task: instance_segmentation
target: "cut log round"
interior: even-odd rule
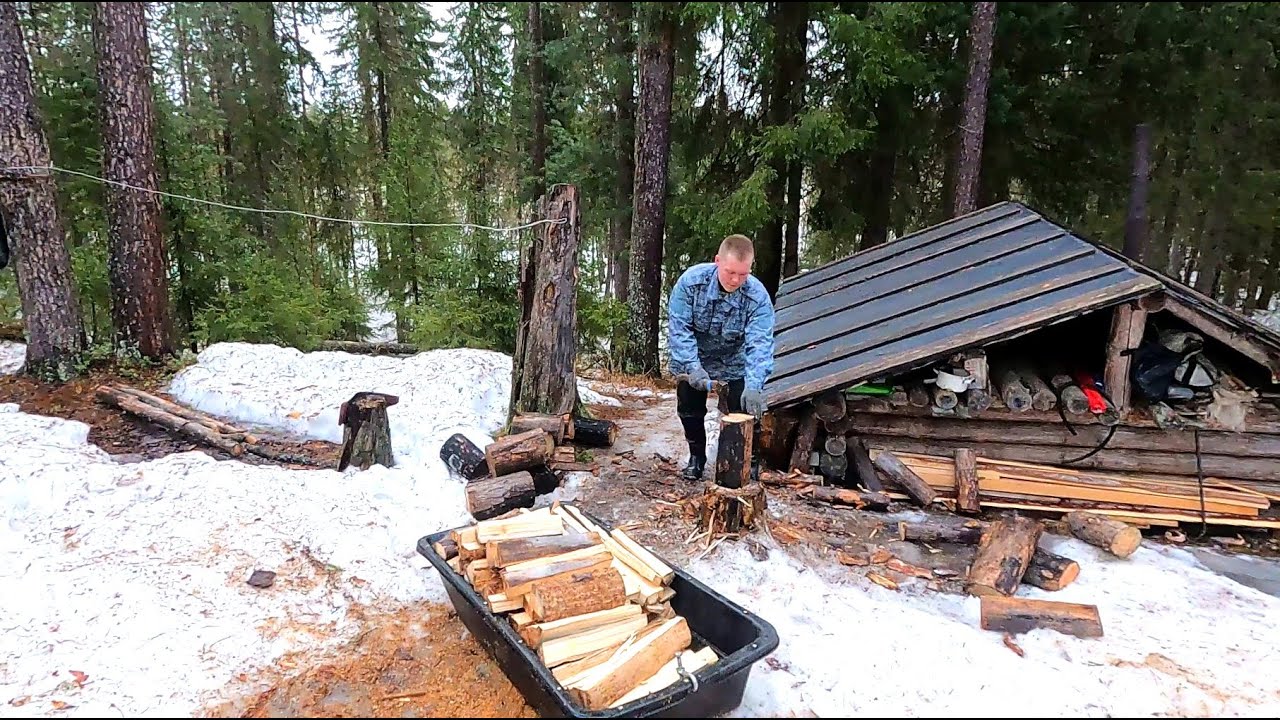
[[[440,457],[451,471],[466,480],[474,480],[485,476],[489,472],[484,452],[462,433],[456,433],[446,440],[441,448]]]
[[[826,423],[834,423],[842,419],[846,413],[846,401],[844,395],[838,391],[827,391],[812,400],[813,410],[818,419]]]
[[[574,444],[584,447],[610,447],[615,443],[618,430],[617,424],[608,420],[577,417],[574,420],[573,440]]]
[[[965,392],[966,397],[965,401],[967,409],[972,413],[981,413],[986,411],[992,406],[992,396],[988,390],[971,388]]]
[[[535,483],[532,474],[526,471],[519,471],[511,474],[468,481],[466,489],[468,511],[479,521],[495,518],[514,509],[531,507],[536,499]]]
[[[908,388],[908,401],[911,406],[922,408],[928,407],[931,403],[929,391],[923,384],[915,384]]]
[[[1006,369],[999,374],[996,380],[997,387],[1004,404],[1013,412],[1024,412],[1032,407],[1032,398],[1030,390],[1024,385],[1018,373],[1011,369]]]
[[[1073,381],[1069,375],[1064,373],[1054,375],[1051,379],[1051,384],[1058,396],[1058,402],[1062,404],[1068,414],[1084,415],[1089,413],[1089,404],[1088,399],[1081,388]]]
[[[720,421],[720,431],[715,473],[716,484],[728,488],[739,488],[751,483],[751,463],[753,452],[754,416],[747,414],[735,413],[724,416]]]
[[[820,474],[829,482],[835,484],[843,484],[847,471],[848,464],[846,455],[834,455],[827,452],[820,452],[818,466]]]
[[[980,596],[997,594],[1012,595],[1020,584],[1029,567],[1044,528],[1039,521],[1028,517],[1016,516],[992,522],[982,535],[977,552],[969,571],[966,589],[971,594]]]
[[[1088,512],[1071,512],[1065,518],[1073,535],[1090,544],[1103,549],[1118,557],[1124,558],[1133,554],[1141,544],[1142,536],[1140,530],[1123,522]]]
[[[970,448],[960,448],[955,451],[955,475],[957,487],[957,510],[962,513],[969,514],[980,514],[980,506],[976,457],[974,451]]]
[[[847,449],[847,442],[844,436],[836,435],[825,438],[824,447],[827,454],[834,456],[842,456],[846,455]]]
[[[1041,600],[995,596],[988,596],[981,599],[981,627],[986,630],[1016,634],[1044,628],[1082,638],[1101,637],[1103,633],[1097,606]]]
[[[496,477],[545,465],[554,451],[555,444],[552,436],[544,430],[536,429],[527,432],[501,438],[486,447],[485,454],[491,477]]]
[[[534,622],[543,623],[618,607],[628,602],[622,577],[616,569],[609,567],[603,570],[581,573],[572,573],[567,577],[536,584],[526,596],[525,607]]]
[[[1060,590],[1073,582],[1079,574],[1080,570],[1078,563],[1072,559],[1037,548],[1030,565],[1023,579],[1024,583],[1049,591],[1056,591]]]
[[[934,386],[932,392],[932,402],[934,406],[942,410],[950,410],[957,407],[959,400],[957,394],[951,390]]]
[[[763,516],[767,508],[767,501],[764,486],[759,483],[750,483],[740,488],[728,488],[708,483],[699,508],[699,527],[704,532],[709,531],[714,535],[741,533],[753,529]]]
[[[1053,410],[1057,403],[1057,397],[1053,390],[1040,376],[1033,368],[1023,366],[1018,369],[1019,377],[1031,393],[1031,407],[1035,410],[1043,412]]]
[[[937,494],[927,483],[911,470],[889,451],[881,450],[874,459],[874,464],[891,480],[899,486],[919,504],[926,507],[932,504],[937,498]]]
[[[534,413],[517,414],[511,421],[509,435],[516,435],[536,429],[544,430],[551,434],[557,444],[564,442],[565,424],[562,415],[557,415]]]

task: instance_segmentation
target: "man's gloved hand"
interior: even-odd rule
[[[697,367],[689,372],[687,381],[691,387],[697,390],[710,392],[711,387],[711,380],[707,372],[701,367]]]
[[[741,404],[744,412],[754,415],[756,419],[760,419],[767,408],[765,398],[762,390],[747,388],[743,392],[741,398]]]

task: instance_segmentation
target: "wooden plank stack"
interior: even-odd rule
[[[1046,511],[1066,514],[1078,510],[1085,510],[1140,526],[1176,526],[1180,523],[1199,523],[1202,509],[1208,524],[1257,528],[1280,528],[1280,519],[1263,517],[1272,504],[1268,496],[1245,487],[1213,478],[1205,479],[1203,505],[1198,484],[1195,480],[1135,474],[1115,474],[994,459],[979,456],[975,458],[978,502],[982,508]],[[954,457],[894,452],[897,458],[936,491],[943,502],[957,502],[957,474]],[[873,448],[873,457],[889,456],[889,451]]]
[[[523,640],[577,702],[590,711],[619,706],[670,686],[684,676],[719,660],[712,647],[695,648],[687,621],[672,609],[674,571],[620,528],[607,532],[574,507],[558,504],[537,510],[518,510],[454,531],[447,540],[436,544],[435,550],[487,600],[489,611],[506,616]]]

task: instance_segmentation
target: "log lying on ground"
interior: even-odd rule
[[[571,574],[566,578],[553,582],[536,584],[525,596],[525,608],[535,623],[543,623],[619,607],[627,602],[622,576],[613,567],[607,567],[602,570]]]
[[[892,453],[887,451],[882,451],[877,454],[873,461],[876,467],[921,505],[927,507],[937,499],[937,495],[931,487]]]
[[[321,342],[320,349],[324,351],[333,351],[360,354],[383,355],[413,355],[419,352],[418,347],[412,344],[393,342],[365,342],[330,340]]]
[[[831,504],[846,505],[861,509],[883,510],[887,508],[891,501],[887,494],[880,492],[875,492],[820,486],[815,486],[805,491],[806,498],[815,501]]]
[[[188,408],[155,395],[133,388],[122,386],[118,386],[113,389],[124,394],[133,396],[146,403],[179,417],[199,423],[231,439],[253,444],[259,442],[257,438],[236,427],[194,409]]]
[[[338,470],[342,471],[351,465],[365,471],[374,464],[380,464],[386,467],[393,467],[394,463],[387,407],[399,401],[396,397],[374,392],[359,392],[341,406],[338,422],[343,426],[343,441]]]
[[[572,439],[575,445],[583,447],[594,447],[599,448],[610,447],[615,443],[618,432],[617,424],[609,420],[575,417],[573,421],[574,426]]]
[[[995,596],[988,596],[981,599],[981,627],[986,630],[1016,634],[1044,628],[1082,638],[1101,637],[1103,633],[1097,606],[1032,599]]]
[[[530,431],[501,438],[487,446],[485,453],[491,477],[496,477],[545,465],[553,453],[555,445],[554,440],[550,434],[540,428]]]
[[[1038,520],[1021,516],[1016,516],[992,522],[982,535],[977,553],[969,570],[966,589],[971,594],[979,596],[996,594],[1013,595],[1029,567],[1044,527]]]
[[[488,472],[488,466],[484,452],[462,433],[456,433],[446,440],[441,448],[440,457],[451,471],[466,480],[474,480],[485,476]]]
[[[20,322],[0,323],[0,341],[5,341],[26,342],[24,323]]]
[[[536,499],[536,490],[533,475],[527,471],[520,471],[506,475],[469,481],[466,487],[467,504],[468,510],[477,520],[485,520],[496,517],[513,509],[532,507]]]
[[[762,483],[775,486],[803,488],[812,485],[825,485],[825,478],[817,475],[794,472],[783,474],[767,470],[761,472],[760,479]]]
[[[1072,559],[1038,548],[1033,556],[1030,565],[1022,579],[1024,583],[1049,591],[1058,591],[1075,581],[1080,571],[1078,563]]]
[[[1120,558],[1125,558],[1133,554],[1141,544],[1142,536],[1138,529],[1120,521],[1087,512],[1080,511],[1067,514],[1066,521],[1073,535],[1090,544],[1103,549]]]
[[[900,521],[897,525],[898,536],[902,540],[927,543],[939,543],[978,544],[987,525],[974,520],[962,525],[948,524],[933,520],[924,521]]]
[[[957,511],[966,514],[980,514],[979,490],[976,457],[972,448],[960,448],[955,451],[955,476],[957,491]]]
[[[509,434],[516,435],[536,429],[541,429],[551,434],[556,445],[565,441],[566,421],[565,416],[539,413],[522,413],[513,417],[510,423]]]

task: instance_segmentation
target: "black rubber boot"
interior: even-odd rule
[[[705,468],[706,460],[704,455],[695,453],[691,450],[691,456],[681,476],[686,480],[692,482],[697,482],[701,480],[703,472]]]

